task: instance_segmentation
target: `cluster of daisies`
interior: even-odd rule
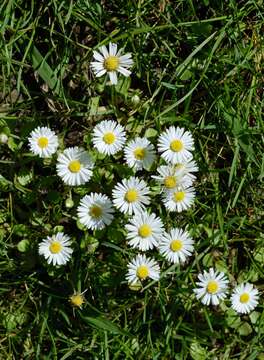
[[[89,193],[82,198],[77,208],[78,221],[86,228],[92,230],[101,230],[112,223],[116,209],[123,214],[127,220],[125,227],[128,245],[140,252],[128,265],[128,270],[126,277],[128,283],[133,285],[140,283],[146,279],[159,280],[160,276],[160,268],[157,261],[145,255],[146,251],[156,249],[169,262],[173,264],[184,264],[194,251],[194,242],[187,230],[176,227],[170,229],[166,229],[160,217],[149,208],[151,201],[151,191],[146,181],[135,174],[139,171],[150,170],[158,159],[154,145],[146,137],[137,137],[128,141],[124,127],[112,120],[104,120],[95,126],[91,135],[92,145],[99,153],[110,156],[124,150],[124,159],[128,167],[133,169],[134,175],[117,183],[112,190],[111,199],[108,195],[101,193]],[[193,185],[198,168],[196,163],[193,159],[194,141],[191,133],[182,128],[171,126],[158,136],[157,149],[160,154],[162,165],[158,166],[156,174],[151,176],[159,185],[162,203],[168,212],[181,212],[191,207],[195,198],[195,191]],[[91,179],[95,164],[90,154],[84,149],[80,147],[71,147],[58,154],[56,168],[57,174],[66,185],[73,186],[83,185]],[[116,45],[110,43],[109,50],[103,45],[99,52],[94,50],[94,57],[96,61],[91,63],[92,68],[98,77],[108,73],[111,84],[117,84],[117,71],[127,77],[130,73],[128,69],[133,63],[131,54],[123,55],[117,49]],[[228,282],[224,274],[211,270],[198,275],[199,281],[194,291],[197,297],[204,304],[218,305],[220,300],[226,297]],[[66,264],[73,252],[69,236],[61,232],[49,236],[39,244],[39,253],[44,256],[49,264],[58,265]],[[50,129],[46,127],[38,127],[30,133],[29,144],[31,150],[34,154],[44,158],[50,157],[57,152],[59,143],[57,135]],[[235,289],[231,298],[233,307],[237,312],[246,313],[250,311],[257,305],[258,297],[258,291],[249,283],[240,285]],[[81,294],[76,293],[76,307],[82,298]]]
[[[80,201],[77,212],[79,222],[89,230],[100,230],[111,224],[114,217],[115,208],[128,216],[129,220],[125,227],[127,234],[128,245],[143,252],[157,248],[166,259],[173,263],[185,262],[194,250],[193,241],[187,231],[175,227],[166,233],[161,218],[147,208],[151,203],[150,189],[146,181],[138,176],[131,176],[116,184],[113,189],[111,199],[104,193],[91,193],[84,196]],[[190,132],[178,127],[172,126],[159,136],[158,143],[158,151],[167,164],[157,167],[157,174],[152,176],[160,187],[163,205],[170,212],[180,212],[188,208],[193,204],[195,193],[192,184],[195,178],[194,172],[198,171],[197,165],[192,158],[192,153],[194,141]],[[150,170],[157,157],[154,147],[147,138],[138,137],[126,143],[126,135],[124,127],[112,120],[105,120],[96,125],[92,133],[92,143],[99,153],[112,156],[124,148],[124,156],[127,166],[133,169],[135,174],[140,170]],[[88,152],[82,148],[76,147],[71,147],[58,154],[56,168],[58,175],[66,185],[77,186],[87,183],[92,177],[94,162]],[[46,127],[39,127],[30,133],[29,142],[30,148],[33,153],[45,158],[51,156],[57,152],[59,142],[56,134],[50,129]],[[47,239],[40,248],[40,253],[46,257],[49,263],[60,265],[66,263],[71,253],[68,247],[69,239],[60,233],[55,237]],[[140,271],[135,272],[131,279],[131,272],[134,262],[129,265],[128,282],[133,283],[148,277],[158,279],[158,273],[150,270],[148,276],[142,276]],[[137,255],[136,263],[148,262],[147,258],[142,255]],[[49,245],[52,240],[56,240],[54,245]],[[154,268],[159,269],[156,263]]]

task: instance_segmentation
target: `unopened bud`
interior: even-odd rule
[[[71,208],[74,206],[74,202],[71,198],[67,198],[65,202],[65,204],[66,208],[70,209]]]
[[[136,94],[131,97],[131,101],[134,106],[138,105],[140,101],[140,97]]]
[[[0,136],[0,143],[5,144],[8,142],[8,137],[5,133],[1,133]]]

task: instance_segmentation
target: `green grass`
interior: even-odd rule
[[[192,359],[196,360],[211,359],[263,359],[264,323],[263,300],[252,314],[239,317],[229,310],[229,301],[216,308],[202,306],[191,293],[199,271],[211,266],[226,272],[232,285],[244,281],[253,282],[262,292],[264,275],[263,188],[264,166],[263,141],[263,71],[264,51],[263,28],[264,24],[263,1],[207,0],[197,2],[191,0],[91,1],[87,0],[65,1],[4,0],[0,8],[1,53],[0,98],[0,130],[9,136],[8,144],[0,144],[0,260],[0,349],[1,359]],[[188,225],[196,243],[195,254],[187,265],[179,268],[162,261],[162,276],[160,282],[147,282],[143,290],[131,290],[125,281],[126,266],[132,252],[126,245],[123,228],[126,221],[121,215],[116,216],[113,227],[101,232],[84,232],[76,226],[76,207],[82,195],[92,190],[100,190],[109,193],[115,183],[132,172],[122,164],[122,155],[107,160],[98,157],[92,185],[68,189],[55,174],[55,160],[41,161],[28,152],[27,136],[37,125],[48,125],[56,130],[65,146],[81,145],[90,148],[90,133],[96,122],[110,117],[115,118],[126,126],[130,137],[145,133],[155,143],[158,134],[167,126],[173,124],[191,129],[196,141],[195,157],[200,169],[196,183],[197,197],[195,206],[189,211],[175,217],[166,214],[159,202],[154,206],[168,224]],[[106,86],[103,78],[95,79],[89,69],[93,49],[112,40],[132,53],[135,64],[131,78],[121,80],[116,88]],[[69,233],[74,241],[74,258],[66,267],[50,268],[37,253],[37,244],[55,229]],[[73,311],[68,299],[74,290],[84,291],[87,302],[83,309]],[[75,207],[68,209],[64,203],[69,198],[73,199]]]

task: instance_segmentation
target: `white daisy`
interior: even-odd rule
[[[198,172],[199,170],[197,164],[194,160],[186,160],[188,161],[183,161],[180,163],[175,164],[175,169],[177,170],[181,170],[184,176],[188,177],[192,183],[196,178],[197,177],[193,174],[192,173],[194,172]]]
[[[140,170],[144,168],[144,169],[149,170],[155,159],[155,154],[154,147],[147,138],[142,138],[138,137],[131,141],[130,141],[124,149],[125,159],[128,166],[135,169],[136,170]]]
[[[145,255],[137,255],[128,265],[128,273],[126,274],[126,278],[129,284],[134,284],[144,280],[148,278],[150,278],[154,280],[159,280],[160,274],[160,269],[159,265],[155,260],[147,258]]]
[[[50,235],[39,244],[39,254],[44,256],[48,263],[49,264],[58,265],[62,265],[66,264],[69,260],[73,251],[70,246],[71,244],[70,237],[66,235],[62,232],[58,232],[57,234],[50,237]]]
[[[112,155],[116,153],[121,150],[126,140],[125,132],[124,128],[115,121],[109,120],[104,120],[95,126],[92,136],[92,141],[97,150],[101,153],[108,155]]]
[[[233,292],[231,297],[232,307],[233,309],[239,313],[241,313],[245,314],[250,312],[256,307],[258,303],[259,293],[257,289],[253,287],[253,285],[249,283],[243,283],[239,285],[233,290]]]
[[[57,151],[58,145],[58,138],[54,131],[53,131],[47,127],[38,127],[30,133],[30,137],[28,138],[30,150],[36,155],[40,156],[42,158],[47,158],[49,157]]]
[[[197,299],[201,299],[201,302],[206,305],[210,305],[211,302],[214,305],[218,305],[220,301],[226,297],[227,287],[228,281],[225,274],[222,272],[214,271],[214,269],[210,267],[209,272],[205,271],[203,274],[199,274],[197,279],[201,280],[195,284],[199,287],[194,289]]]
[[[94,164],[91,158],[87,152],[83,149],[78,147],[72,147],[64,150],[63,153],[59,154],[56,167],[58,176],[60,176],[65,184],[73,186],[85,184],[90,179],[92,175],[92,171]]]
[[[117,52],[117,45],[110,42],[109,45],[109,52],[105,45],[101,46],[98,51],[93,51],[93,56],[95,61],[91,62],[91,67],[96,77],[102,77],[106,72],[109,76],[111,85],[117,85],[117,74],[118,72],[127,77],[132,73],[128,69],[133,65],[133,61],[130,53],[122,55],[122,49]]]
[[[139,250],[144,251],[151,249],[155,246],[157,246],[159,242],[163,232],[163,224],[160,218],[153,213],[149,214],[145,211],[143,212],[137,212],[130,221],[125,227],[127,231],[127,239],[129,239],[128,244],[134,248],[138,248]]]
[[[188,233],[188,232],[178,228],[172,228],[169,232],[164,234],[161,239],[158,245],[158,248],[161,254],[165,256],[166,259],[172,263],[180,264],[178,263],[184,263],[189,256],[191,256],[194,249],[194,245],[193,247],[194,242]]]
[[[86,195],[81,199],[80,204],[77,209],[78,216],[80,223],[84,225],[89,229],[96,230],[100,230],[111,223],[113,219],[113,214],[114,210],[112,207],[112,202],[107,196],[103,194],[91,193],[90,195]]]
[[[159,177],[155,175],[151,177],[155,179],[164,187],[165,190],[171,190],[176,189],[179,187],[185,188],[191,186],[193,182],[192,179],[184,174],[183,170],[172,165],[162,165],[157,168],[157,172],[159,173]]]
[[[192,158],[192,154],[190,151],[194,150],[194,141],[191,133],[182,128],[171,126],[161,134],[158,139],[158,151],[161,152],[161,156],[166,162],[174,164],[180,163],[183,161],[189,160]]]
[[[116,207],[123,213],[127,213],[130,215],[136,212],[144,209],[146,204],[147,206],[150,202],[149,197],[149,189],[145,181],[139,179],[135,177],[131,177],[128,179],[123,179],[121,183],[119,183],[114,187],[113,192],[113,202]]]
[[[174,211],[181,212],[191,207],[194,202],[195,196],[195,191],[193,187],[188,187],[190,188],[179,188],[175,190],[171,191],[167,191],[163,194],[163,198],[162,198],[164,205],[168,211]]]

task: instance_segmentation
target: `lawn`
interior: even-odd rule
[[[264,85],[264,5],[263,0],[121,0],[115,1],[73,0],[3,0],[0,6],[0,64],[0,359],[60,359],[197,360],[264,359],[263,265],[264,261],[264,150],[263,93]],[[238,310],[252,303],[243,313],[234,308],[233,292],[246,282],[254,286],[240,294]],[[195,291],[197,284],[209,270],[216,272],[199,297]],[[168,182],[155,178],[162,166],[173,170]],[[88,205],[92,194],[101,194],[102,208]],[[168,246],[168,234],[173,229],[183,229],[185,238],[179,233]],[[190,172],[179,167],[188,158],[197,169]],[[187,242],[190,250],[184,261],[178,257]],[[166,257],[161,245],[165,240],[173,261]],[[39,128],[47,127],[52,135],[33,133]],[[99,135],[112,122],[119,131],[108,128],[101,140]],[[146,224],[152,215],[156,216],[152,231]],[[107,212],[99,226],[97,221],[103,210]],[[53,141],[49,155],[42,151]],[[64,236],[62,246],[57,237]],[[70,156],[66,150],[75,147]],[[122,185],[127,190],[122,196]],[[202,302],[208,297],[210,304]]]

